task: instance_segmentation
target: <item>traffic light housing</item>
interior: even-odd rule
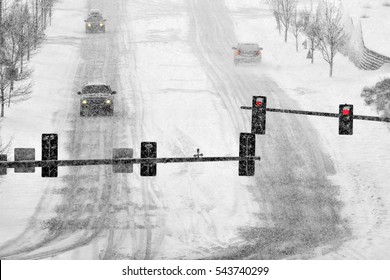
[[[252,121],[251,132],[254,134],[265,134],[266,126],[266,109],[267,97],[263,96],[253,96],[252,103]]]
[[[6,167],[2,168],[4,167],[0,167],[0,175],[7,175],[7,169]],[[7,160],[7,155],[5,154],[0,154],[0,162],[3,162],[1,161],[6,162]]]
[[[141,158],[157,158],[157,143],[155,142],[141,142]],[[141,163],[140,171],[140,175],[143,176],[156,176],[157,170],[157,164],[155,163]]]
[[[353,133],[353,105],[347,104],[342,104],[340,105],[339,106],[339,135],[352,135]]]
[[[242,157],[255,156],[255,134],[249,133],[240,133],[240,139],[239,156]],[[255,160],[240,160],[239,163],[239,176],[254,176],[255,172]]]
[[[56,134],[42,134],[42,161],[51,160],[58,160],[58,135]],[[42,177],[57,177],[58,175],[58,166],[55,164],[50,164],[52,165],[42,167]]]

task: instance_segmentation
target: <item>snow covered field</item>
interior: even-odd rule
[[[346,13],[350,15],[354,22],[361,22],[364,42],[367,48],[385,56],[390,57],[389,39],[390,37],[390,23],[388,19],[390,11],[390,1],[376,0],[341,0]]]
[[[257,154],[263,158],[256,166],[255,178],[237,177],[237,163],[216,163],[159,165],[157,178],[141,178],[136,166],[134,174],[112,174],[109,167],[59,169],[59,179],[40,179],[40,170],[35,174],[10,174],[0,179],[0,258],[112,259],[274,258],[390,259],[390,197],[388,172],[390,165],[389,127],[382,123],[355,121],[353,136],[339,136],[337,119],[286,115],[267,113],[267,135],[257,137]],[[40,133],[55,132],[60,136],[60,158],[109,158],[114,147],[133,147],[137,158],[141,141],[158,141],[158,157],[173,156],[192,156],[198,147],[205,156],[238,155],[238,133],[250,131],[250,111],[240,110],[241,105],[250,105],[252,95],[267,95],[269,107],[337,112],[339,103],[354,103],[354,114],[377,115],[374,109],[364,105],[360,92],[365,85],[372,85],[381,77],[389,76],[389,68],[368,72],[356,69],[348,59],[338,55],[335,64],[335,78],[329,78],[327,65],[317,52],[313,66],[307,58],[305,49],[296,53],[292,35],[287,45],[278,35],[273,17],[267,7],[256,0],[234,0],[106,1],[68,0],[57,4],[53,24],[47,32],[47,40],[32,62],[34,69],[34,94],[29,101],[12,106],[0,125],[2,142],[13,139],[12,147],[36,147],[36,154],[40,155]],[[79,118],[77,93],[86,80],[106,80],[118,92],[114,118]],[[242,41],[256,41],[264,48],[262,65],[234,67],[231,47]],[[84,34],[83,20],[89,8],[99,8],[107,19],[107,34]]]

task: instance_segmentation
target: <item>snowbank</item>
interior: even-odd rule
[[[378,0],[373,1],[371,0],[342,0],[342,4],[347,14],[350,15],[355,24],[359,24],[359,20],[361,23],[364,42],[366,47],[371,50],[385,56],[390,57],[390,22],[388,18],[390,11],[390,1]]]
[[[74,97],[73,81],[80,57],[78,52],[81,39],[84,35],[83,22],[87,1],[72,0],[59,2],[55,7],[52,25],[46,30],[47,39],[31,60],[30,64],[34,67],[33,80],[34,84],[32,96],[28,101],[16,104],[12,104],[10,108],[6,108],[5,117],[0,124],[1,135],[3,144],[12,139],[12,149],[8,159],[13,159],[13,148],[36,148],[36,159],[40,159],[41,133],[57,133],[65,135],[71,124],[65,122],[64,114],[68,111]],[[45,194],[52,183],[50,179],[41,178],[40,169],[37,169],[35,174],[13,174],[13,170],[8,170],[9,175],[2,178],[0,188],[0,246],[26,229],[34,209],[38,209],[41,197]],[[59,158],[67,158],[64,142],[64,138],[59,137]],[[60,187],[61,183],[57,183],[55,187]]]

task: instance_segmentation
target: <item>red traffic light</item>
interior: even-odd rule
[[[353,105],[347,104],[340,104],[339,107],[339,135],[353,135],[353,118],[354,120],[353,113]]]
[[[350,115],[350,111],[349,108],[344,108],[342,111],[342,115],[346,116]]]
[[[257,98],[255,103],[256,107],[261,107],[263,104],[263,100],[264,102],[263,98]]]

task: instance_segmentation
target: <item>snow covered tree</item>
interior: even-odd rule
[[[3,14],[3,0],[0,0],[0,45],[2,44],[3,36],[2,30]]]
[[[49,18],[50,22],[49,23],[51,24],[52,13],[52,9],[54,4],[57,0],[41,0],[40,3],[41,7],[41,11],[42,17],[41,16],[43,29],[45,29],[47,25],[47,21]]]
[[[317,48],[318,48],[319,44],[319,38],[321,31],[321,27],[320,25],[318,12],[313,14],[312,10],[308,13],[307,18],[305,22],[305,26],[303,30],[304,34],[307,36],[309,44],[309,51],[311,54],[311,63],[314,63],[314,53]]]
[[[332,77],[333,75],[334,57],[346,43],[349,37],[344,27],[342,20],[343,16],[341,11],[334,1],[322,0],[321,5],[318,6],[319,23],[321,27],[318,37],[318,46],[324,59],[329,65],[329,76]]]
[[[291,22],[291,31],[293,34],[295,39],[296,45],[296,50],[298,53],[298,37],[304,30],[309,20],[310,14],[308,11],[304,10],[298,11],[297,5],[296,5],[293,12],[293,16]]]
[[[1,106],[0,117],[4,117],[4,111],[6,102],[10,107],[10,103],[25,100],[31,92],[31,84],[28,80],[31,74],[31,71],[22,71],[25,41],[25,32],[28,27],[25,21],[25,10],[16,2],[14,2],[6,15],[3,15],[2,30],[2,43],[0,47],[0,104]],[[17,68],[19,65],[20,69]]]
[[[31,92],[32,86],[30,79],[32,71],[26,68],[26,59],[29,60],[33,48],[37,48],[44,38],[44,30],[47,24],[47,20],[51,18],[53,5],[58,0],[0,0],[0,117],[4,117],[4,110],[7,103],[9,107],[11,103],[22,101],[28,98]]]
[[[274,15],[277,24],[277,28],[279,32],[279,36],[281,33],[281,29],[280,12],[280,0],[266,0],[266,2],[272,11]]]
[[[287,42],[288,34],[289,29],[291,24],[291,20],[293,16],[294,6],[295,8],[297,4],[297,0],[266,0],[267,3],[273,12],[275,16],[277,23],[278,28],[280,34],[282,24],[284,28],[285,42]]]
[[[288,36],[288,31],[290,27],[293,14],[295,8],[297,4],[297,0],[280,0],[280,20],[284,28],[285,40],[285,42],[287,42]]]
[[[386,78],[376,83],[374,87],[364,87],[363,91],[362,91],[361,95],[364,99],[367,105],[374,105],[381,116],[385,118],[390,118],[390,78]]]
[[[295,8],[297,4],[297,0],[266,0],[266,1],[272,10],[275,16],[278,25],[279,33],[281,29],[282,24],[284,28],[285,42],[287,42],[288,34],[289,29],[291,24],[291,20],[293,16],[294,6]]]
[[[9,107],[11,103],[19,102],[27,99],[31,93],[32,86],[32,82],[28,80],[31,76],[31,71],[25,71],[22,73],[18,74],[14,63],[10,63],[8,59],[5,64],[0,62],[0,104],[1,108],[0,113],[0,117],[4,117],[5,111],[5,106],[7,103]]]

